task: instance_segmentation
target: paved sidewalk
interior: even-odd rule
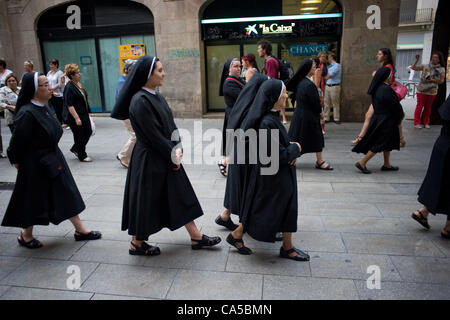
[[[126,171],[114,157],[128,137],[122,122],[106,118],[95,118],[99,129],[86,148],[94,163],[81,163],[68,151],[72,142],[71,132],[66,130],[60,144],[87,206],[81,217],[89,228],[103,231],[103,240],[88,242],[75,242],[73,238],[74,229],[68,221],[58,226],[38,226],[34,234],[46,245],[40,250],[28,250],[19,246],[16,239],[20,229],[0,227],[0,299],[304,299],[450,299],[450,241],[440,238],[440,232],[446,220],[442,215],[430,217],[431,230],[426,231],[410,218],[411,211],[419,208],[416,194],[425,174],[432,146],[439,133],[440,127],[416,130],[410,120],[404,123],[406,148],[392,154],[392,164],[400,166],[400,171],[393,173],[380,172],[382,155],[377,156],[367,166],[375,172],[371,175],[362,175],[353,165],[361,157],[351,152],[350,140],[358,134],[361,124],[356,123],[332,124],[327,125],[325,157],[336,169],[329,172],[314,169],[314,155],[306,155],[297,162],[297,172],[299,191],[299,231],[293,235],[295,246],[310,253],[311,262],[297,262],[277,257],[280,244],[261,243],[246,237],[246,245],[255,250],[252,256],[241,256],[224,241],[228,232],[214,223],[214,219],[222,210],[225,180],[220,174],[217,165],[186,165],[186,169],[206,215],[196,221],[204,234],[222,236],[222,244],[210,250],[191,251],[188,234],[183,228],[172,233],[166,229],[151,237],[149,243],[159,245],[163,254],[156,257],[135,257],[128,254],[129,236],[120,230],[122,202]],[[381,269],[381,289],[368,290],[366,281],[370,276],[366,269],[374,264]],[[67,289],[68,266],[77,265],[81,271],[81,288],[76,290]],[[16,172],[6,160],[0,160],[0,182],[15,182]],[[11,195],[10,190],[0,190],[0,218],[2,218]],[[222,128],[221,120],[203,120],[203,128]],[[178,127],[193,130],[194,120],[177,120]],[[2,125],[4,144],[9,144],[9,131]],[[202,148],[198,137],[193,146],[197,151]]]

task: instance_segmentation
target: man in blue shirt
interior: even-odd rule
[[[326,84],[324,104],[325,104],[324,113],[325,121],[328,122],[330,121],[330,113],[331,105],[333,108],[333,119],[336,124],[340,124],[340,93],[341,71],[341,65],[336,62],[336,55],[333,53],[329,53],[328,57],[328,61],[330,65],[328,67],[328,74],[323,78],[326,80]]]

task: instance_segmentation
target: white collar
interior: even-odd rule
[[[46,104],[43,104],[34,99],[33,98],[30,102],[37,106],[42,107],[46,106],[44,105]]]
[[[142,87],[142,89],[154,95],[156,95],[156,91],[148,88],[146,87]]]

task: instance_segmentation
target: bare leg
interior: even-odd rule
[[[191,239],[200,240],[202,239],[202,235],[199,231],[194,221],[191,221],[185,225],[185,227],[187,230],[191,238]],[[190,243],[195,244],[195,242],[192,242]]]
[[[384,166],[388,168],[392,167],[391,166],[390,161],[390,152],[388,151],[383,151],[384,162]]]
[[[359,135],[360,137],[364,137],[366,133],[371,119],[374,113],[373,105],[371,104],[369,107],[369,108],[365,115],[365,120],[363,126]]]
[[[373,158],[376,154],[376,153],[371,152],[373,151],[368,151],[368,152],[365,156],[360,162],[360,165],[365,168],[368,161]]]
[[[450,219],[448,215],[447,218],[446,224],[443,230],[442,230],[445,235],[446,233],[446,235],[450,233]]]
[[[92,230],[86,229],[84,225],[79,217],[79,215],[76,216],[69,219],[70,221],[73,225],[74,226],[77,233],[81,233],[86,234],[90,232]]]
[[[398,126],[399,130],[400,142],[400,146],[403,147],[406,145],[406,142],[403,135],[402,124],[401,124]]]
[[[26,242],[33,240],[33,237],[34,239],[32,232],[33,234],[33,226],[23,229],[22,230],[22,234],[21,238]]]
[[[236,239],[242,239],[243,237],[243,224],[241,223],[235,230],[231,232],[233,238]],[[235,244],[237,248],[242,248],[244,246],[243,243],[238,242]]]
[[[231,214],[231,211],[229,209],[225,208],[221,215],[222,220],[226,221],[230,218]]]
[[[288,250],[292,249],[294,247],[292,243],[292,233],[290,232],[283,232],[283,237],[282,244],[283,250],[287,251]],[[298,255],[297,252],[293,252],[289,254],[290,257],[294,257]]]
[[[324,162],[321,166],[321,168],[326,168],[329,164],[323,160],[322,152],[317,152],[316,155],[317,160],[317,164],[322,164],[320,163]],[[330,168],[334,168],[331,166],[330,164]]]

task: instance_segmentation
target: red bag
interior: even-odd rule
[[[396,81],[395,81],[391,84],[391,88],[393,89],[397,96],[399,100],[400,101],[406,97],[408,90],[405,86],[400,83]]]

